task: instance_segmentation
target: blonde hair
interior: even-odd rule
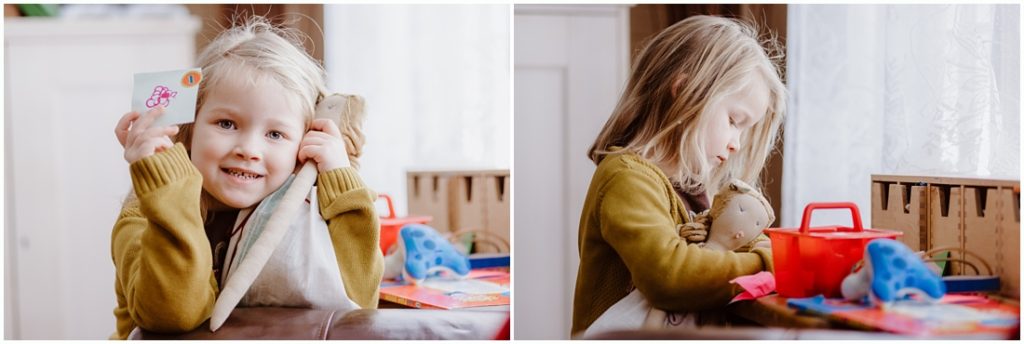
[[[307,125],[312,121],[316,105],[326,94],[325,78],[326,74],[322,66],[306,52],[303,46],[303,34],[297,30],[273,25],[269,20],[261,16],[251,16],[221,33],[203,49],[197,58],[196,65],[202,69],[203,77],[198,93],[196,112],[198,114],[211,90],[227,77],[246,77],[251,84],[262,78],[270,78],[291,92],[291,96],[301,106]],[[182,125],[175,141],[183,143],[187,149],[191,151],[192,123]]]
[[[770,36],[760,42],[757,28],[740,20],[711,16],[692,16],[661,31],[642,48],[635,61],[626,87],[614,111],[588,152],[588,157],[598,165],[606,155],[616,153],[610,150],[613,146],[623,147],[622,152],[636,153],[662,167],[671,180],[688,192],[717,191],[727,181],[736,178],[759,189],[758,177],[775,143],[785,110],[786,90],[782,80],[780,64],[782,53],[775,38]],[[705,158],[704,133],[710,118],[704,115],[709,107],[745,87],[753,75],[760,75],[769,89],[769,106],[763,119],[743,135],[741,148],[714,172]]]

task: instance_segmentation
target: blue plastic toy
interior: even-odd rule
[[[385,277],[397,277],[399,272],[404,280],[415,284],[419,284],[428,277],[440,271],[447,271],[462,279],[469,274],[470,268],[469,259],[458,251],[454,246],[433,228],[422,224],[410,224],[403,226],[398,232],[397,249],[394,254],[386,258]]]
[[[868,243],[865,249],[863,268],[845,277],[842,283],[842,293],[845,299],[854,301],[867,299],[868,303],[873,305],[890,306],[894,301],[902,300],[913,294],[922,296],[928,301],[934,302],[941,298],[946,292],[945,284],[939,275],[929,269],[924,261],[899,241],[884,238],[874,240]]]

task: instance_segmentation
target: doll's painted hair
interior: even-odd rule
[[[754,188],[738,179],[734,179],[727,182],[725,187],[714,196],[713,202],[709,214],[712,219],[716,219],[727,209],[726,204],[738,195],[746,194],[756,198],[764,208],[769,217],[766,226],[774,222],[776,218],[772,206],[764,196]]]
[[[325,71],[319,63],[305,52],[302,42],[303,34],[297,30],[276,26],[262,16],[250,16],[221,33],[203,49],[197,58],[195,65],[202,68],[203,78],[198,93],[196,112],[198,114],[211,90],[227,77],[242,77],[253,83],[262,78],[269,78],[283,86],[288,92],[294,103],[300,105],[307,124],[312,121],[316,105],[326,92]],[[175,140],[184,144],[187,149],[191,150],[192,124],[184,124]]]
[[[670,179],[689,193],[715,192],[729,180],[737,178],[757,188],[760,184],[758,178],[770,153],[777,141],[777,134],[785,111],[786,90],[781,78],[781,51],[775,38],[768,35],[762,40],[755,26],[739,20],[712,16],[692,16],[667,28],[646,43],[635,59],[630,77],[615,109],[588,152],[588,157],[598,165],[613,146],[624,147],[623,152],[634,152],[662,167]],[[713,169],[705,159],[704,134],[710,119],[703,115],[710,107],[759,78],[764,82],[769,90],[767,111],[762,120],[742,135],[740,149],[718,169]]]

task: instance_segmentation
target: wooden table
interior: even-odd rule
[[[814,316],[798,314],[797,310],[790,308],[786,305],[786,299],[775,296],[769,296],[753,300],[740,301],[732,304],[727,307],[728,311],[732,314],[753,322],[762,326],[773,327],[796,328],[846,328],[844,327],[835,325],[826,319]]]

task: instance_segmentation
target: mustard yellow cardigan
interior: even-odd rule
[[[209,318],[219,289],[212,269],[212,255],[200,213],[199,203],[203,177],[192,164],[183,145],[179,143],[172,148],[132,163],[130,169],[136,199],[126,202],[113,228],[111,242],[112,256],[116,271],[116,332],[111,338],[125,339],[136,326],[158,332],[181,332],[193,330]],[[348,296],[363,308],[376,308],[383,269],[383,258],[379,248],[379,223],[374,211],[375,194],[365,186],[354,169],[345,167],[318,174],[318,195],[321,213],[327,222],[340,270]]]
[[[605,311],[628,294],[632,285],[640,290],[653,307],[669,311],[686,312],[710,310],[723,307],[742,290],[728,281],[736,277],[773,269],[770,249],[755,248],[748,252],[727,252],[704,249],[688,243],[679,236],[677,226],[690,220],[683,204],[666,175],[657,167],[634,153],[619,152],[605,157],[595,171],[585,201],[580,221],[578,245],[580,257],[573,307],[572,335],[585,330]]]

